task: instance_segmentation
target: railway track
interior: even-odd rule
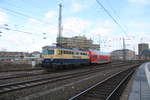
[[[33,76],[37,75],[35,76],[39,75],[43,75],[53,73],[55,72],[46,73],[44,70],[35,70],[31,71],[22,73],[15,73],[11,75],[3,76],[0,77],[0,80],[4,80],[2,81],[15,78],[20,78]],[[96,65],[94,65],[94,67],[98,66],[99,67],[105,67],[110,65],[111,66],[117,66],[115,65],[119,66],[117,65],[121,66],[126,65],[128,64],[120,62],[118,63],[114,63],[110,64],[112,63],[101,65],[102,66]],[[62,72],[64,72],[63,70]],[[87,66],[87,68],[88,68],[88,67]]]
[[[10,72],[4,73],[0,73],[4,75],[0,75],[0,80],[12,79],[13,78],[18,78],[30,76],[38,75],[43,74],[44,70],[34,70],[32,71],[28,71],[20,72],[16,72],[10,73],[12,72],[8,73]],[[8,74],[8,75],[7,76],[7,74]]]
[[[119,96],[120,96],[128,81],[132,75],[135,70],[135,66],[134,68],[131,68],[117,73],[111,76],[96,84],[76,95],[70,98],[69,100],[119,100]]]
[[[20,89],[32,87],[45,84],[50,83],[52,83],[60,81],[69,79],[79,77],[81,76],[90,74],[99,72],[105,70],[106,70],[105,66],[104,68],[101,68],[97,69],[99,68],[94,69],[90,69],[86,71],[82,71],[74,73],[71,73],[67,74],[54,77],[47,77],[35,79],[29,80],[24,81],[16,82],[5,84],[0,85],[0,94],[1,94],[13,91],[20,90]],[[133,66],[135,66],[134,64]]]
[[[42,68],[31,68],[27,69],[17,69],[5,70],[1,70],[0,73],[9,72],[20,72],[23,71],[21,72],[26,71],[31,71],[38,70],[42,70]]]

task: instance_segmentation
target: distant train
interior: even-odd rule
[[[42,59],[43,57],[42,63],[42,67],[46,68],[50,68],[53,69],[65,66],[83,65],[87,65],[95,63],[106,63],[111,62],[111,59],[109,54],[100,53],[98,50],[81,50],[73,48],[64,48],[52,46],[46,46],[42,48]]]

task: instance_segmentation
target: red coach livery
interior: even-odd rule
[[[93,50],[91,49],[87,52],[89,52],[89,58],[91,63],[106,63],[111,62],[110,54],[108,53],[101,52],[97,50]]]

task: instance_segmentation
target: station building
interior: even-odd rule
[[[21,52],[12,52],[4,51],[0,51],[0,62],[6,63],[10,63],[23,64],[31,64],[32,61],[36,61],[36,63],[40,63],[41,61],[41,53],[37,51],[31,52],[33,53]]]
[[[21,52],[11,52],[1,51],[0,54],[0,61],[13,61],[18,59],[22,59],[26,54],[27,53]]]
[[[56,42],[59,43],[60,40],[61,44],[61,47],[68,48],[72,48],[87,49],[94,49],[99,50],[100,49],[100,45],[98,44],[94,44],[92,40],[90,39],[88,39],[84,36],[77,36],[73,37],[69,37],[71,38],[67,37],[63,37],[57,38]]]
[[[124,50],[122,49],[120,50],[116,50],[111,52],[111,59],[114,60],[123,60],[124,52]],[[125,49],[125,56],[126,60],[135,60],[136,58],[135,52],[131,50],[127,49]]]
[[[141,43],[139,44],[138,45],[138,56],[139,54],[140,56],[144,49],[145,50],[149,49],[149,44],[145,43]]]

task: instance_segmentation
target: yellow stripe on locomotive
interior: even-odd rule
[[[60,48],[51,48],[47,49],[47,52],[43,53],[42,58],[45,59],[89,59],[88,52],[82,51],[77,51],[71,50]]]
[[[53,68],[63,65],[70,65],[75,64],[73,65],[84,64],[88,64],[90,63],[89,59],[89,55],[88,52],[79,50],[70,49],[62,48],[54,47],[50,47],[46,46],[48,47],[43,47],[43,52],[42,59],[43,57],[42,66],[46,68]]]

